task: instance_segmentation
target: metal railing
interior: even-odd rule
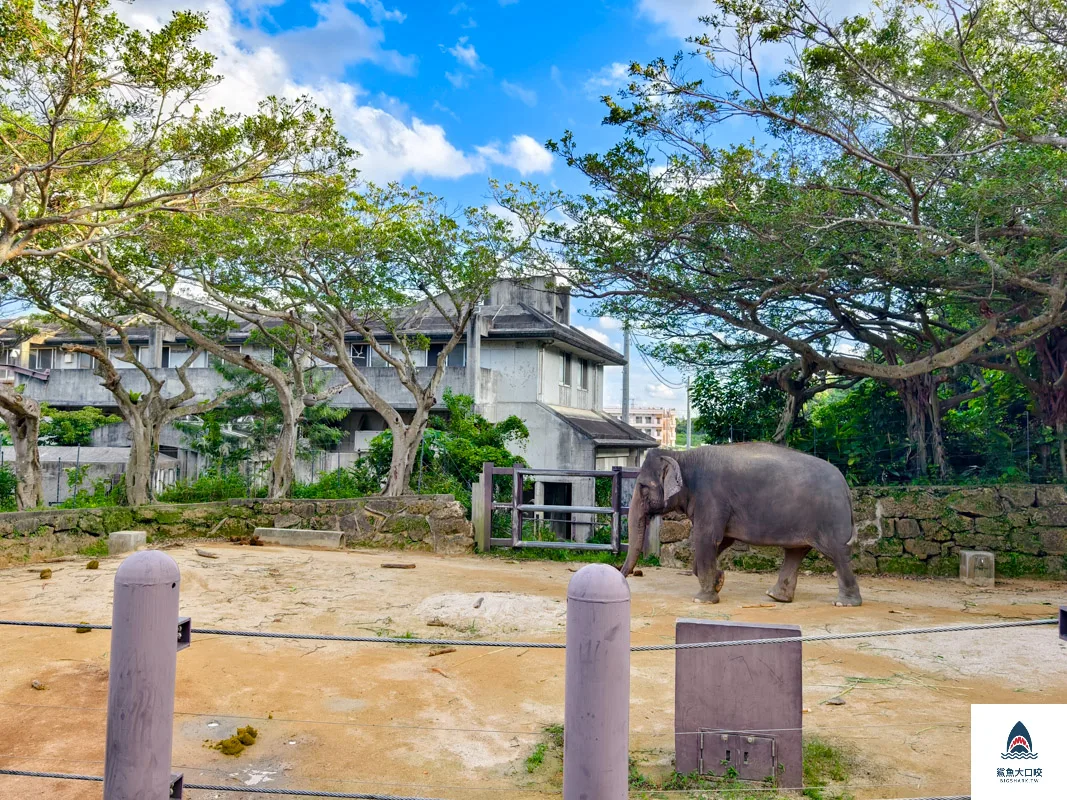
[[[612,552],[616,555],[627,551],[628,545],[622,541],[622,522],[630,507],[623,500],[623,480],[636,478],[640,468],[615,466],[610,470],[588,470],[542,469],[522,467],[498,467],[492,462],[484,462],[481,483],[480,511],[474,515],[476,538],[485,550],[494,547],[560,549]],[[592,479],[609,478],[611,482],[611,506],[523,503],[524,479],[528,476],[534,477],[587,478]],[[546,523],[569,526],[572,533],[571,541],[531,541],[523,539],[523,524],[525,515],[532,519],[540,519],[542,514],[565,515],[561,518],[547,518]],[[573,529],[580,525],[596,526],[595,517],[610,515],[610,543],[579,542],[573,540]],[[511,537],[493,537],[492,532],[492,511],[511,511]],[[494,495],[495,476],[511,476],[511,499],[507,502],[497,502]],[[573,514],[590,515],[594,520],[574,520]]]

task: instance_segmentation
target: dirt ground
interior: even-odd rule
[[[178,657],[174,760],[187,782],[367,792],[469,800],[492,796],[535,799],[558,791],[528,775],[524,762],[543,737],[542,728],[563,721],[563,650],[464,649],[431,658],[428,646],[349,644],[202,636]],[[215,561],[197,556],[191,546],[170,550],[182,571],[182,610],[196,626],[275,631],[553,641],[564,638],[565,588],[576,565],[475,557],[451,558],[380,551],[330,552],[212,545]],[[960,795],[969,792],[969,703],[1067,703],[1067,645],[1045,626],[994,632],[884,638],[804,645],[804,735],[815,734],[849,752],[855,761],[849,788],[860,798]],[[830,576],[802,575],[794,604],[759,607],[774,576],[729,572],[719,606],[692,603],[697,579],[670,568],[652,568],[632,580],[632,644],[672,642],[677,617],[800,624],[805,634],[1051,617],[1067,597],[1065,584],[1005,580],[993,590],[976,590],[951,581],[860,578],[865,601],[861,608],[834,608],[836,585]],[[0,627],[0,764],[7,768],[102,775],[108,668],[108,633]],[[0,618],[110,623],[111,582],[120,559],[103,559],[97,572],[85,570],[85,558],[55,563],[50,581],[24,566],[0,571]],[[631,750],[642,765],[669,765],[673,752],[673,653],[637,653],[632,658]],[[100,785],[0,776],[0,798],[100,798]],[[238,758],[229,757],[203,746],[248,723],[260,729],[259,741]],[[187,790],[193,800],[237,796]],[[416,563],[411,570],[381,569],[382,562]],[[427,626],[435,617],[451,627]],[[824,703],[840,695],[844,705]]]

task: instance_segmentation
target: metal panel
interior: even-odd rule
[[[775,736],[761,735],[746,733],[714,731],[700,731],[699,773],[723,777],[728,769],[733,769],[738,779],[756,781],[773,780],[777,773],[778,767]]]
[[[554,512],[562,512],[598,514],[610,514],[614,512],[614,509],[610,507],[590,506],[560,505],[540,504],[523,504],[518,507],[525,512],[535,512],[539,511]]]
[[[699,771],[701,755],[700,731],[715,731],[720,733],[771,737],[775,738],[776,784],[784,789],[802,786],[802,698],[801,645],[798,641],[769,645],[677,650],[675,688],[676,769],[682,774]],[[717,622],[702,620],[679,620],[676,627],[676,642],[682,643],[799,636],[799,626]],[[748,748],[751,761],[760,750]],[[763,780],[767,774],[756,774],[752,779]],[[754,772],[763,769],[752,764]]]

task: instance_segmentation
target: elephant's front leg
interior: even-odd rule
[[[696,602],[719,603],[719,591],[722,587],[725,575],[718,565],[718,560],[724,536],[725,525],[719,520],[695,520],[691,535],[694,557],[694,568],[701,590],[695,598]]]

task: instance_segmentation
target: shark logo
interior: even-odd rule
[[[1008,736],[1006,750],[1001,756],[1002,759],[1034,759],[1039,756],[1034,750],[1030,733],[1020,720],[1011,730]]]

